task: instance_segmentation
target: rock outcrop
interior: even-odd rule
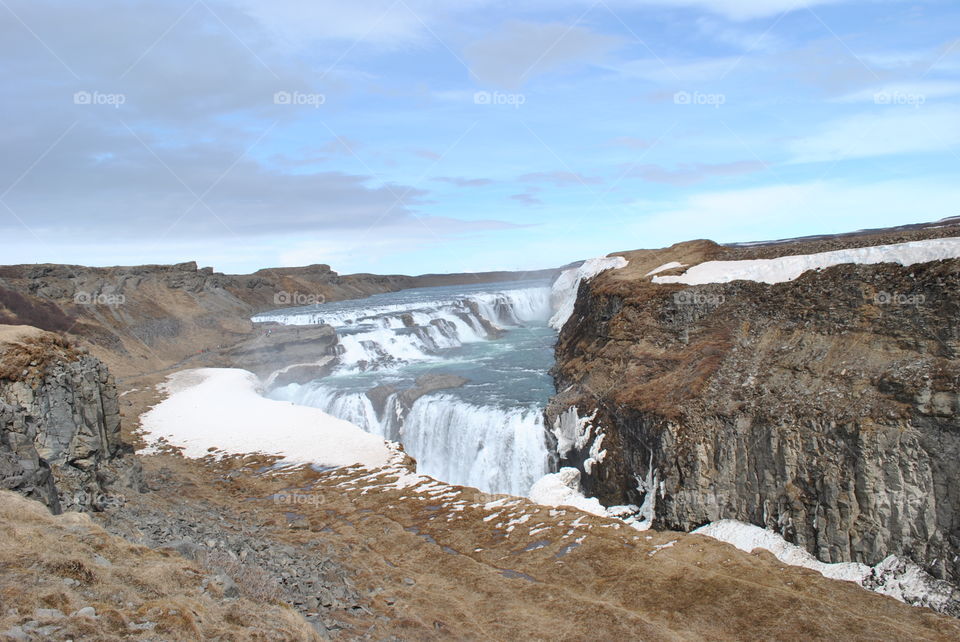
[[[140,466],[120,437],[120,414],[116,387],[112,375],[99,360],[74,348],[58,336],[19,326],[0,326],[0,363],[4,364],[0,376],[0,486],[41,501],[56,513],[66,510],[99,510],[115,499],[114,489],[139,488]]]
[[[421,397],[434,392],[461,387],[470,381],[458,375],[431,373],[417,377],[414,385],[405,389],[399,389],[393,385],[383,384],[372,388],[365,393],[372,403],[378,419],[382,420],[387,409],[387,403],[390,397],[396,394],[395,400],[397,404],[391,409],[405,417],[409,413],[414,403]]]
[[[286,326],[273,324],[260,328],[256,337],[233,346],[223,353],[229,365],[252,371],[271,385],[281,386],[290,383],[304,383],[328,374],[334,365],[338,340],[335,330],[330,326]]]
[[[629,503],[653,506],[655,527],[688,530],[721,519],[734,519],[773,529],[826,562],[859,561],[873,566],[892,553],[908,558],[939,579],[960,583],[960,321],[960,259],[902,267],[893,264],[836,266],[777,286],[745,281],[698,286],[654,285],[647,273],[674,260],[687,265],[714,258],[750,258],[833,249],[836,238],[776,247],[728,248],[699,241],[660,251],[625,253],[631,268],[608,272],[581,286],[573,314],[560,336],[554,373],[559,392],[547,412],[562,437],[562,422],[593,430],[565,448],[560,464],[581,468],[586,489],[607,505]],[[844,245],[892,242],[882,238],[844,238]],[[583,418],[597,412],[590,423],[561,418],[573,406]],[[952,228],[935,232],[939,236],[960,231]]]

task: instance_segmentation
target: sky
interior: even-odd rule
[[[660,247],[700,237],[726,242],[774,239],[935,220],[960,214],[960,5],[952,0],[530,0],[521,3],[498,0],[136,0],[0,0],[0,262],[124,265],[189,261],[235,274],[267,267],[328,263],[338,272],[417,273],[547,268],[620,250]]]

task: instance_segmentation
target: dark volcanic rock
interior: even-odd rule
[[[381,385],[367,391],[366,395],[371,401],[378,418],[382,420],[387,409],[387,403],[391,395],[397,394],[396,401],[397,405],[396,409],[402,414],[407,414],[416,400],[423,396],[440,390],[461,387],[470,380],[457,375],[445,374],[436,374],[425,374],[417,378],[414,386],[398,392],[398,388],[388,385]]]
[[[436,373],[438,374],[426,374],[421,376],[416,379],[416,385],[402,393],[404,403],[409,407],[418,399],[423,396],[430,393],[445,389],[457,388],[466,384],[469,380],[463,377],[457,375]]]
[[[559,391],[547,414],[551,421],[573,405],[583,417],[597,410],[596,422],[604,432],[605,459],[582,476],[586,487],[606,504],[640,503],[647,493],[655,493],[657,527],[688,530],[727,517],[774,529],[826,562],[858,561],[874,565],[891,553],[909,558],[938,578],[960,582],[960,422],[957,391],[960,380],[960,259],[904,267],[888,264],[869,266],[845,265],[806,274],[794,282],[772,285],[750,282],[698,286],[654,285],[649,278],[608,272],[581,286],[574,314],[560,336],[554,373]],[[583,467],[590,445],[567,453],[563,463]],[[670,259],[636,267],[638,275]]]
[[[395,387],[388,385],[379,385],[367,391],[366,395],[370,400],[378,419],[383,420],[384,414],[388,398],[397,392]]]
[[[98,510],[110,503],[114,487],[139,489],[141,482],[140,465],[120,439],[120,417],[117,392],[113,377],[100,361],[53,342],[43,344],[51,335],[46,335],[28,346],[38,358],[15,379],[0,379],[0,487],[11,489],[44,502],[54,512],[65,510]],[[20,346],[0,344],[0,352],[5,359]]]
[[[233,347],[224,354],[230,366],[249,370],[265,379],[272,373],[277,373],[272,384],[283,385],[276,379],[281,379],[287,383],[303,383],[327,374],[332,367],[338,341],[336,333],[332,327],[326,325],[312,326],[294,326],[273,325],[259,329],[257,336]]]
[[[294,383],[302,385],[326,376],[334,369],[336,363],[334,357],[326,357],[314,364],[296,364],[282,369],[276,372],[270,382],[270,386],[280,387]]]
[[[31,437],[32,427],[27,425],[27,417],[12,406],[0,400],[0,460],[0,488],[12,490],[45,504],[54,512],[60,512],[61,508],[56,486],[48,463],[40,457]]]

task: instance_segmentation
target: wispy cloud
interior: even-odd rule
[[[619,136],[609,140],[606,144],[611,146],[624,147],[632,149],[646,149],[652,146],[656,140],[627,136]]]
[[[604,183],[604,178],[593,176],[587,176],[577,172],[565,171],[548,171],[546,172],[540,172],[530,173],[520,176],[518,180],[525,182],[542,183],[549,183],[559,187],[575,185],[595,185]]]
[[[493,184],[495,182],[491,179],[483,178],[442,177],[434,177],[433,181],[448,183],[460,187],[481,187]]]
[[[821,181],[799,182],[743,189],[701,192],[687,197],[678,205],[644,205],[636,215],[636,231],[651,235],[647,243],[666,244],[690,238],[692,231],[699,237],[725,242],[774,239],[813,233],[834,233],[928,220],[935,220],[956,214],[956,203],[960,201],[960,188],[950,181],[921,179],[878,182]],[[922,214],[916,213],[917,203],[924,203]]]
[[[743,175],[762,171],[766,169],[767,165],[760,161],[735,161],[733,162],[712,164],[706,163],[700,163],[682,164],[672,169],[653,164],[646,164],[628,167],[626,175],[651,182],[682,186],[697,184],[715,177],[726,177]]]
[[[511,199],[516,201],[525,206],[539,206],[544,204],[539,198],[528,192],[515,194],[510,196]]]
[[[414,155],[421,158],[433,161],[441,160],[442,156],[443,155],[438,152],[432,150],[424,149],[417,149],[413,151]]]
[[[898,105],[879,105],[878,110],[840,119],[827,123],[819,132],[793,140],[787,144],[794,163],[826,162],[909,153],[946,152],[960,145],[960,122],[957,105],[906,106]]]
[[[849,0],[618,0],[614,0],[613,6],[634,6],[641,5],[667,7],[699,9],[737,21],[743,21],[763,18],[820,6],[838,4]]]
[[[504,25],[500,31],[471,43],[463,50],[475,77],[483,83],[509,89],[518,89],[533,77],[585,63],[598,62],[610,51],[625,42],[623,37],[599,33],[586,27],[560,23],[545,24],[511,21]]]
[[[936,98],[948,97],[960,95],[960,81],[952,81],[920,80],[889,83],[867,88],[835,98],[835,102],[867,102],[880,105],[891,104],[906,104],[910,103],[919,106]]]

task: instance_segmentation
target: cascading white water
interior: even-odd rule
[[[379,418],[369,397],[364,393],[345,392],[332,387],[314,384],[303,385],[290,384],[270,392],[271,398],[322,409],[329,414],[345,420],[369,432],[390,440],[400,441],[394,399],[390,398],[385,405],[393,410],[385,418]]]
[[[536,321],[551,316],[550,287],[540,286],[477,293],[450,299],[416,300],[409,303],[390,303],[362,306],[356,301],[337,302],[343,305],[354,304],[344,309],[330,309],[327,304],[293,310],[264,313],[253,317],[254,322],[273,322],[288,325],[311,325],[324,323],[336,327],[356,325],[372,320],[387,319],[390,323],[388,327],[403,327],[402,314],[413,314],[419,324],[440,317],[450,318],[451,313],[464,311],[471,302],[481,306],[485,317],[492,322],[510,324],[511,320]]]
[[[338,366],[332,376],[303,385],[291,384],[269,392],[271,397],[318,408],[387,439],[400,441],[418,463],[418,471],[448,482],[476,487],[488,492],[526,495],[535,481],[550,471],[542,410],[553,389],[548,374],[555,335],[545,324],[552,312],[548,284],[510,284],[410,291],[257,316],[254,320],[291,324],[329,323],[338,331]],[[378,409],[366,392],[379,385],[389,385],[399,391],[416,387],[417,378],[424,374],[456,374],[470,381],[464,387],[426,394],[411,402],[396,392],[381,397]]]
[[[536,481],[550,470],[541,407],[534,405],[510,408],[469,403],[449,394],[432,394],[418,398],[409,409],[404,409],[395,393],[385,400],[382,416],[378,415],[367,394],[346,392],[325,386],[292,384],[274,391],[273,398],[316,407],[384,438],[402,442],[406,451],[418,461],[418,472],[452,483],[471,486],[490,492],[525,495]]]
[[[470,343],[488,340],[497,329],[542,321],[551,315],[549,287],[541,286],[479,293],[447,300],[438,299],[412,302],[408,304],[393,303],[361,307],[355,305],[346,309],[306,309],[257,315],[254,322],[273,322],[288,325],[307,325],[325,323],[337,328],[340,346],[338,358],[341,368],[363,370],[434,359],[438,353]]]
[[[537,480],[550,471],[543,426],[542,409],[537,407],[503,409],[491,406],[478,406],[461,401],[449,395],[431,395],[417,399],[403,425],[403,443],[408,452],[420,462],[422,472],[434,477],[499,493],[526,495]]]

